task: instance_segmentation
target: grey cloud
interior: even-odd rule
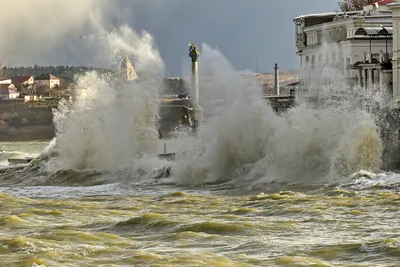
[[[100,28],[109,31],[126,23],[139,32],[143,29],[154,35],[156,44],[166,64],[166,70],[169,75],[181,75],[186,67],[185,63],[188,59],[186,42],[206,43],[212,47],[218,47],[221,51],[232,63],[235,68],[256,70],[258,64],[260,71],[272,71],[273,63],[278,61],[283,69],[296,69],[298,60],[295,53],[293,17],[306,13],[334,11],[337,0],[298,0],[276,1],[254,0],[89,0],[2,0],[2,9],[7,11],[0,16],[2,42],[0,42],[0,61],[4,64],[20,65],[45,64],[90,65],[103,65],[107,63],[100,49],[97,45],[98,39],[89,40],[80,38],[81,35],[90,36],[98,32]]]

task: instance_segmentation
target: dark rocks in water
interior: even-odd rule
[[[171,166],[167,166],[163,167],[164,168],[158,170],[156,175],[153,178],[156,180],[163,179],[161,178],[166,178],[170,177],[171,171]]]
[[[25,157],[23,158],[8,158],[9,165],[24,164],[30,163],[34,158],[30,157]]]
[[[174,160],[175,158],[175,153],[168,153],[164,154],[159,154],[158,157],[162,159],[170,160]]]

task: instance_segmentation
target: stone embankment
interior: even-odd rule
[[[55,130],[53,120],[52,108],[57,107],[57,101],[30,102],[26,103],[22,101],[12,100],[4,100],[0,102],[0,141],[24,141],[33,140],[50,139],[54,137]]]

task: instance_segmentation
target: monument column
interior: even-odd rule
[[[189,57],[191,58],[192,66],[192,87],[193,87],[192,91],[194,94],[193,100],[194,114],[195,118],[194,119],[194,130],[196,130],[200,121],[203,119],[203,111],[199,103],[199,94],[198,73],[198,58],[200,54],[198,50],[196,45],[189,43]]]

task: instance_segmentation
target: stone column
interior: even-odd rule
[[[380,87],[381,85],[382,71],[381,69],[377,69],[376,72],[378,77],[378,81],[374,81],[378,84],[379,84]]]
[[[385,74],[382,69],[380,70],[379,71],[379,88],[380,92],[386,94],[386,79]]]
[[[362,68],[358,68],[359,75],[358,80],[359,86],[362,87],[363,85],[363,77]]]
[[[194,93],[194,97],[193,98],[195,106],[199,106],[199,93],[198,76],[198,64],[197,59],[196,61],[192,61],[192,84]]]
[[[189,46],[189,57],[191,58],[192,66],[192,84],[193,88],[192,91],[194,94],[193,100],[194,112],[195,110],[194,128],[192,129],[196,130],[200,121],[202,121],[203,117],[203,111],[199,102],[199,95],[198,74],[198,58],[200,54],[197,48],[198,47],[193,44],[188,44]]]
[[[367,89],[365,88],[369,87],[368,80],[368,76],[369,72],[368,74],[368,69],[364,69],[364,88]]]
[[[399,101],[400,95],[400,83],[399,78],[400,80],[399,60],[400,52],[399,54],[400,44],[400,2],[395,2],[386,6],[392,10],[393,28],[393,55],[392,59],[393,69],[393,99],[395,103],[395,107],[396,107],[400,106],[396,103]]]
[[[368,88],[372,88],[373,84],[373,70],[374,69],[370,68],[368,70]]]

